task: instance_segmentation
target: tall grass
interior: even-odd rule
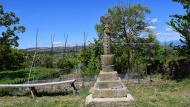
[[[22,69],[15,71],[1,71],[0,74],[0,81],[1,85],[3,82],[3,84],[8,83],[23,83],[27,81],[29,70],[29,68],[24,68],[26,69]],[[58,69],[51,68],[53,69],[47,68],[37,67],[33,69],[31,76],[31,81],[32,79],[37,80],[42,79],[46,78],[44,79],[49,79],[59,77],[59,75],[61,71]]]
[[[29,68],[24,68],[26,69],[22,69],[15,71],[1,71],[0,74],[0,84],[18,84],[25,83],[29,80],[28,79]],[[51,79],[61,77],[59,76],[64,73],[58,69],[55,69],[51,68],[53,69],[45,68],[37,67],[33,69],[32,74],[30,79],[31,81],[34,80]],[[13,88],[0,88],[0,96],[9,95],[20,95],[18,96],[23,95],[21,96],[26,95],[29,93],[27,91],[23,91],[23,89]]]
[[[136,107],[189,107],[190,103],[190,80],[184,80],[183,82],[167,81],[166,81],[154,86],[150,86],[134,87],[129,87],[129,89],[132,94],[135,98],[135,101],[133,105],[131,106]]]
[[[185,80],[181,82],[169,81],[162,81],[156,85],[152,85],[148,86],[149,85],[132,86],[128,87],[129,91],[135,99],[135,100],[131,106],[132,107],[189,107],[190,103],[190,80]],[[55,96],[47,96],[39,97],[35,99],[33,99],[29,97],[0,97],[0,105],[2,105],[6,107],[82,107],[84,106],[85,98],[89,93],[88,94],[88,89],[82,89],[79,95],[75,95]]]
[[[88,94],[88,89],[81,89],[80,92],[80,94],[74,95],[57,96],[48,96],[38,97],[35,99],[33,99],[29,97],[24,96],[20,97],[8,96],[0,97],[0,106],[5,107],[83,107],[85,99],[85,98]]]

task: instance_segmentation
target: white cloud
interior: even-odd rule
[[[158,22],[158,18],[152,18],[150,22],[153,23],[157,23]]]
[[[148,26],[145,28],[152,30],[156,29],[156,26]]]
[[[174,31],[167,32],[165,31],[163,32],[161,32],[161,34],[157,36],[160,41],[166,41],[179,40],[180,38],[180,34]]]
[[[55,47],[58,46],[63,46],[63,42],[54,42],[53,44]]]
[[[156,32],[155,35],[161,35],[161,32]]]
[[[155,34],[162,36],[160,35],[165,36],[169,36],[173,37],[176,36],[180,36],[180,34],[179,33],[174,31],[170,26],[165,26],[165,30],[163,32],[159,32]]]
[[[179,36],[180,34],[176,32],[172,31],[170,32],[163,32],[162,35],[169,36]]]
[[[180,34],[179,33],[174,31],[170,26],[166,26],[165,29],[165,31],[161,33],[163,34],[161,35],[170,36],[179,36]]]
[[[166,32],[170,32],[174,30],[169,26],[166,26],[165,30]]]

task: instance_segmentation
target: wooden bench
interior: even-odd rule
[[[69,80],[56,82],[41,83],[26,84],[0,84],[0,87],[9,88],[7,87],[12,88],[14,88],[25,87],[30,89],[32,97],[35,98],[36,95],[37,97],[37,92],[35,88],[35,87],[40,86],[41,86],[56,85],[70,83],[71,86],[75,92],[73,93],[78,93],[78,90],[75,84],[76,80],[74,78],[73,80]]]

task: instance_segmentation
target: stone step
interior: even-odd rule
[[[127,94],[127,97],[115,98],[93,98],[91,93],[88,97],[87,95],[86,101],[85,103],[86,107],[127,107],[131,105],[131,104],[134,100],[134,98],[129,94]]]
[[[94,88],[93,91],[93,98],[114,98],[127,97],[127,91],[128,93],[127,87],[121,87],[123,88],[114,89],[106,88],[102,89]]]
[[[102,72],[100,72],[98,77],[100,81],[108,81],[119,80],[118,73],[116,71],[108,72],[100,71]]]
[[[102,71],[107,72],[113,72],[114,70],[114,65],[102,65]]]
[[[115,89],[123,88],[124,86],[123,82],[122,84],[120,77],[119,79],[114,81],[115,80],[109,81],[102,81],[98,79],[97,80],[94,86],[95,88],[102,89],[106,88]]]

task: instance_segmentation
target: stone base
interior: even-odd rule
[[[116,98],[123,97],[127,97],[127,89],[125,86],[124,88],[116,89],[96,89],[95,87],[94,91],[92,95],[93,98]]]
[[[108,81],[119,80],[118,73],[115,71],[110,72],[106,72],[100,71],[98,78],[99,78],[99,81]]]
[[[115,98],[94,98],[93,99],[92,94],[88,95],[86,98],[85,107],[125,107],[130,105],[134,99],[130,94],[127,94],[127,97]]]

